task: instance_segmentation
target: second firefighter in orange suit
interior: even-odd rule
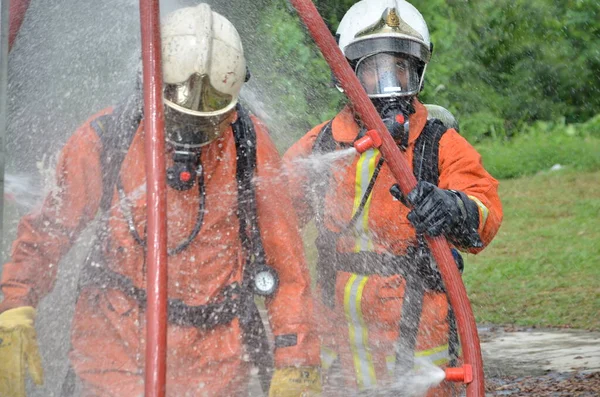
[[[326,373],[325,389],[344,394],[391,386],[403,375],[427,361],[441,367],[448,365],[452,351],[449,341],[449,309],[447,297],[425,241],[424,235],[445,235],[454,247],[476,254],[491,241],[500,226],[503,213],[497,191],[498,183],[483,167],[479,154],[457,131],[437,120],[428,120],[428,110],[418,100],[426,65],[431,55],[427,27],[419,12],[406,1],[363,0],[357,3],[346,13],[338,29],[340,47],[414,171],[419,183],[408,197],[401,197],[392,174],[377,148],[340,158],[326,167],[303,168],[300,159],[316,154],[350,148],[365,132],[362,122],[349,106],[332,120],[317,126],[289,149],[284,158],[291,175],[291,193],[302,225],[313,218],[317,227],[318,273],[317,319],[321,327],[323,369]],[[446,383],[429,391],[429,396],[451,396],[454,388]]]

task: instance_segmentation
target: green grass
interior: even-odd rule
[[[589,329],[600,329],[600,172],[578,172],[565,170],[556,172],[548,172],[520,179],[501,181],[500,192],[504,207],[504,219],[502,227],[492,244],[481,254],[467,256],[464,277],[477,321],[487,323],[547,327],[553,326]]]

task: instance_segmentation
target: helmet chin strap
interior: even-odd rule
[[[407,149],[408,145],[409,131],[409,116],[415,112],[415,110],[412,102],[414,97],[410,96],[408,97],[384,98],[372,98],[372,101],[382,120],[395,141],[399,143],[400,147],[403,151]]]

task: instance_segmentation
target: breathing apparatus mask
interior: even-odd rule
[[[372,101],[386,127],[395,141],[396,141],[404,151],[408,147],[409,127],[409,116],[415,111],[412,102],[412,97],[408,98],[394,98],[390,99],[376,98],[372,99]]]
[[[400,54],[385,52],[367,56],[356,62],[354,69],[359,81],[370,98],[391,135],[400,145],[403,150],[408,146],[409,124],[409,116],[415,111],[412,102],[414,97],[419,90],[420,84],[419,61],[414,58]]]
[[[181,106],[167,100],[168,93],[174,91],[167,85],[165,89],[165,132],[167,144],[172,152],[173,166],[167,169],[167,182],[169,186],[177,190],[188,190],[193,186],[196,179],[202,172],[202,167],[200,163],[200,155],[202,147],[209,144],[222,135],[230,126],[234,112],[233,108],[226,113],[214,112],[209,112],[204,116],[198,111],[191,113]]]

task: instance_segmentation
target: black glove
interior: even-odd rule
[[[428,182],[420,181],[415,188],[408,194],[407,199],[413,208],[408,215],[408,219],[413,225],[419,234],[427,234],[434,237],[443,234],[455,245],[464,248],[481,248],[483,244],[477,231],[479,224],[479,213],[477,205],[463,193],[458,191],[441,189]]]

